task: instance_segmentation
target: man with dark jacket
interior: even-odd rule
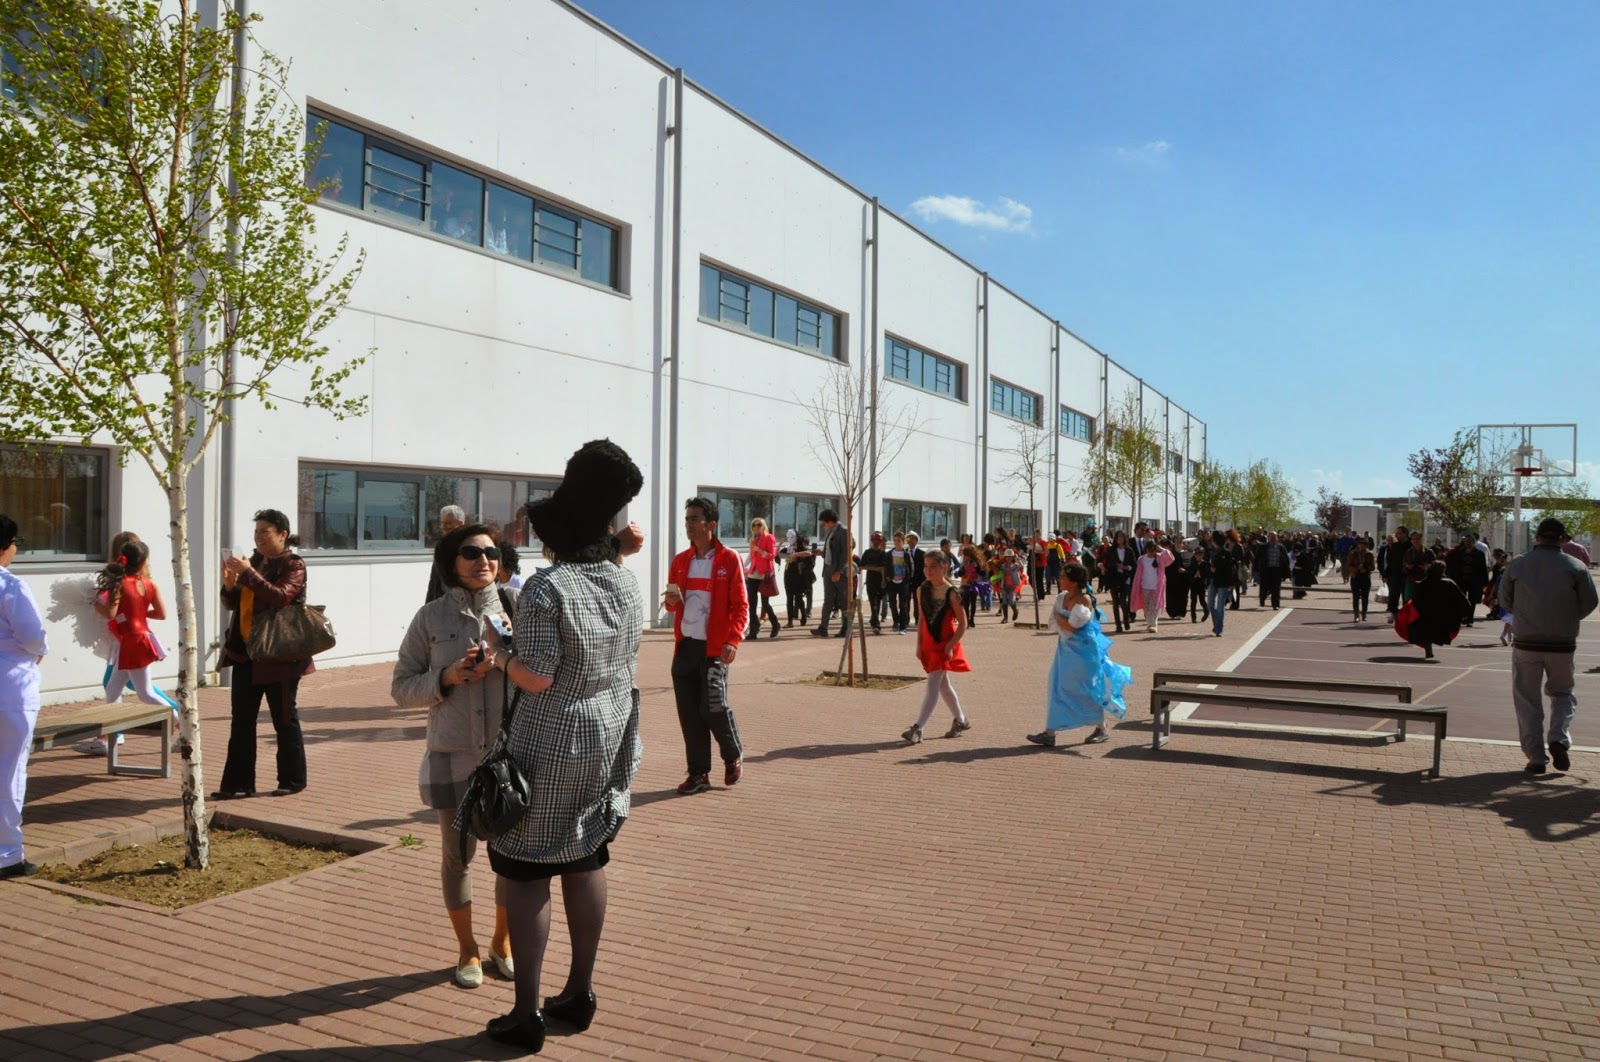
[[[1400,606],[1403,593],[1406,574],[1406,563],[1411,547],[1410,532],[1402,524],[1397,530],[1395,540],[1387,545],[1379,562],[1388,592],[1387,611],[1392,620]]]
[[[1290,571],[1289,550],[1279,543],[1277,532],[1268,532],[1265,542],[1257,547],[1255,553],[1255,570],[1259,580],[1258,605],[1264,608],[1270,595],[1273,610],[1278,610],[1280,606],[1281,583]]]
[[[1467,534],[1445,556],[1446,573],[1461,588],[1468,602],[1467,612],[1463,619],[1464,626],[1472,626],[1477,606],[1481,603],[1488,580],[1488,568],[1483,552],[1477,548],[1475,535]]]
[[[818,516],[824,530],[819,551],[823,556],[822,579],[823,602],[819,626],[811,632],[816,637],[828,637],[831,618],[836,611],[842,614],[839,637],[847,636],[849,629],[848,599],[850,588],[844,579],[851,552],[849,531],[839,521],[836,512],[826,508]]]
[[[1498,603],[1511,614],[1514,633],[1512,684],[1521,747],[1527,758],[1526,772],[1535,775],[1546,773],[1546,739],[1541,689],[1549,696],[1551,709],[1548,733],[1548,760],[1561,772],[1569,770],[1570,728],[1575,712],[1574,661],[1580,622],[1600,604],[1592,576],[1582,563],[1561,551],[1560,540],[1566,529],[1560,520],[1548,517],[1537,526],[1535,548],[1511,561],[1504,573],[1498,591]]]

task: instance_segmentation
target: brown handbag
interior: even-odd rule
[[[332,625],[325,615],[324,607],[298,602],[254,616],[248,644],[248,655],[252,661],[271,662],[286,662],[306,659],[336,646],[336,637]]]

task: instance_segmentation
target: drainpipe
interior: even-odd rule
[[[981,360],[980,395],[980,458],[978,503],[979,507],[978,520],[979,531],[973,539],[980,542],[988,521],[987,506],[989,432],[989,394],[991,389],[989,363],[989,275],[985,271],[982,275],[982,293],[979,308],[982,315],[980,356]]]
[[[237,445],[234,420],[230,415],[220,426],[218,442],[220,465],[218,499],[218,547],[234,547]],[[233,33],[230,107],[233,114],[242,115],[246,104],[244,82],[248,36],[245,26],[249,16],[249,0],[234,0],[233,7],[239,22]],[[231,381],[238,377],[238,343],[231,337],[237,318],[237,310],[229,309],[227,322],[230,335],[225,354],[227,379]],[[236,265],[239,256],[240,236],[237,218],[230,213],[225,232],[226,252],[230,265]],[[231,669],[222,665],[219,658],[217,670],[220,685],[231,685]],[[228,195],[234,198],[238,193],[237,176],[230,166],[228,177]],[[226,612],[218,612],[218,632],[226,630]],[[219,633],[211,642],[220,651],[223,634]],[[214,593],[212,608],[218,608]],[[203,647],[207,641],[202,637],[199,642]],[[209,608],[200,610],[202,614],[210,612]],[[239,135],[236,126],[233,136]],[[202,660],[202,673],[206,670]]]
[[[871,235],[869,241],[871,286],[869,356],[867,363],[871,374],[870,391],[872,408],[869,443],[869,455],[871,475],[867,493],[866,529],[870,531],[875,524],[878,510],[879,436],[879,385],[881,346],[879,334],[879,224],[880,206],[878,197],[872,197]]]
[[[1059,321],[1055,321],[1052,337],[1052,387],[1057,416],[1056,428],[1052,433],[1052,477],[1049,495],[1051,499],[1052,511],[1059,513],[1054,521],[1046,520],[1043,529],[1055,529],[1059,523],[1060,430],[1060,415],[1062,403],[1060,401],[1060,348],[1061,328]],[[1045,425],[1048,431],[1048,419]]]
[[[678,67],[674,72],[674,125],[667,130],[668,136],[674,137],[671,253],[672,257],[670,289],[671,307],[671,322],[669,356],[670,370],[668,432],[668,473],[667,522],[672,531],[662,536],[664,542],[669,543],[668,556],[676,555],[676,536],[682,529],[676,517],[680,506],[678,477],[679,455],[679,429],[682,259],[680,246],[682,227],[682,186],[683,164],[682,138],[684,87],[684,70]]]
[[[1109,359],[1107,355],[1102,355],[1102,370],[1101,375],[1102,403],[1100,411],[1099,431],[1095,442],[1104,448],[1108,445],[1106,436],[1108,423],[1109,381]],[[1109,517],[1109,488],[1103,483],[1098,517],[1103,530]]]

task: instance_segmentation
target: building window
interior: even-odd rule
[[[991,409],[1004,416],[1035,425],[1040,424],[1040,409],[1042,398],[1038,395],[997,379],[991,378]]]
[[[822,532],[819,513],[827,509],[837,510],[837,499],[827,496],[777,494],[762,492],[719,490],[700,488],[699,495],[718,505],[717,539],[730,546],[747,544],[751,520],[760,517],[766,521],[769,530],[782,540],[788,530],[793,529],[815,541]]]
[[[700,318],[734,326],[771,339],[832,358],[839,358],[839,315],[707,263],[702,263]]]
[[[961,532],[961,507],[948,504],[898,501],[885,501],[882,506],[883,517],[882,530],[891,538],[897,532],[915,532],[924,546],[934,548],[943,538],[958,539]]]
[[[1184,459],[1182,455],[1175,451],[1169,451],[1169,458],[1171,471],[1181,477],[1184,473]]]
[[[1084,528],[1090,523],[1094,521],[1093,515],[1089,513],[1080,513],[1062,511],[1058,513],[1058,520],[1055,530],[1072,532],[1076,536],[1080,536]]]
[[[944,395],[965,402],[965,367],[960,363],[919,349],[886,335],[885,340],[884,367],[885,377],[903,381],[915,387],[937,394]]]
[[[1029,536],[1035,529],[1041,529],[1038,512],[1016,509],[990,507],[989,530],[1013,530]]]
[[[1059,414],[1059,431],[1061,435],[1087,442],[1093,443],[1093,418],[1081,412],[1062,405]]]
[[[1188,474],[1191,479],[1200,473],[1200,463],[1192,460],[1188,461]]]
[[[46,444],[32,445],[0,445],[0,509],[17,521],[20,540],[17,562],[89,560],[104,559],[107,547],[108,457],[106,451]]]
[[[550,495],[558,481],[509,476],[497,477],[437,470],[300,465],[298,530],[305,551],[368,550],[398,552],[429,550],[440,536],[440,511],[448,505],[460,505],[469,523],[483,523],[495,529],[506,542],[518,547],[538,547],[522,512],[527,501]]]
[[[307,143],[322,135],[320,150],[311,162],[307,183],[320,190],[320,200],[419,226],[438,235],[526,263],[534,263],[608,288],[618,289],[616,228],[566,207],[554,205],[430,157],[428,153],[392,144],[347,124],[307,112]]]

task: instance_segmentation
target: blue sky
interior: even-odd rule
[[[1323,483],[1356,497],[1407,490],[1406,455],[1477,422],[1578,421],[1580,472],[1600,489],[1600,446],[1592,433],[1600,370],[1600,2],[1134,3],[775,0],[587,0],[584,8],[927,231],[1207,420],[1213,457],[1233,465],[1274,458],[1308,498]]]

